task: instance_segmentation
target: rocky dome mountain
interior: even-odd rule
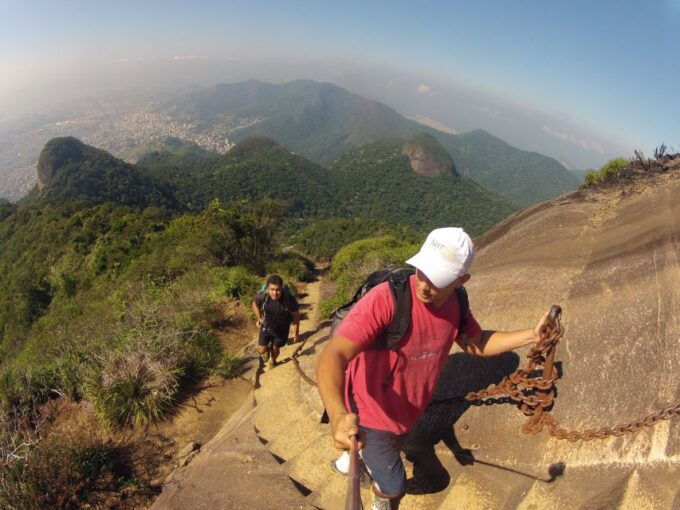
[[[496,218],[504,218],[517,207],[503,197],[487,190],[468,178],[460,176],[454,169],[451,159],[434,137],[427,135],[418,135],[413,137],[381,140],[351,152],[340,158],[329,167],[337,173],[339,197],[355,216],[374,216],[420,229],[428,230],[442,224],[464,224],[468,230],[477,234],[484,232],[497,222]],[[428,169],[424,176],[424,168]]]
[[[551,414],[567,429],[584,430],[629,423],[651,413],[680,403],[680,286],[680,202],[680,168],[670,164],[658,172],[574,192],[517,213],[475,241],[478,251],[468,288],[471,308],[483,328],[509,330],[529,327],[554,303],[563,306],[564,338],[557,348],[557,392]],[[574,443],[551,438],[546,429],[533,436],[519,431],[527,419],[507,398],[476,406],[462,401],[468,391],[479,391],[526,363],[525,351],[487,358],[473,357],[458,351],[451,353],[431,405],[407,440],[407,468],[410,481],[401,508],[408,509],[607,509],[676,509],[680,500],[680,416],[620,437]],[[327,322],[298,349],[295,361],[265,374],[253,395],[188,467],[177,470],[152,508],[177,510],[191,503],[208,509],[237,497],[255,498],[248,487],[223,484],[224,459],[238,459],[257,480],[276,480],[282,496],[280,508],[342,508],[347,482],[327,467],[336,454],[329,437],[329,425],[320,423],[323,407],[316,388],[306,382],[295,369],[298,363],[303,373],[313,376],[318,356],[328,339]],[[267,495],[247,501],[252,507],[266,501]],[[292,354],[296,346],[288,346],[283,359]]]
[[[435,137],[450,155],[460,173],[471,178],[486,188],[505,196],[518,205],[525,206],[549,199],[575,188],[579,183],[578,179],[556,160],[536,153],[517,149],[481,129],[459,135],[443,132],[409,119],[384,104],[368,100],[330,83],[320,83],[308,80],[298,80],[279,85],[250,80],[232,84],[221,84],[206,90],[187,94],[166,105],[165,109],[180,121],[197,123],[199,128],[207,132],[222,132],[234,142],[252,135],[262,135],[273,139],[295,153],[324,165],[328,164],[350,151],[383,138],[412,136],[419,133],[427,133]]]
[[[89,148],[78,139],[71,137],[65,137],[63,138],[55,138],[46,144],[39,157],[37,167],[38,185],[39,189],[43,189],[51,183],[56,172],[68,163],[79,163],[86,159],[88,155],[99,155],[94,148]]]
[[[411,168],[414,172],[431,177],[438,176],[452,176],[456,173],[454,163],[450,156],[436,140],[432,135],[423,134],[414,136],[412,140],[407,140],[402,147],[402,153],[408,157]]]
[[[82,200],[91,203],[113,202],[133,206],[160,206],[175,210],[179,207],[172,188],[151,178],[136,167],[123,161],[102,150],[87,145],[72,136],[51,139],[43,149],[40,155],[37,167],[38,179],[37,190],[25,198],[27,202],[36,201],[47,203],[59,203],[77,200]]]

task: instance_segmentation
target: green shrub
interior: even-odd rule
[[[182,346],[178,361],[178,365],[185,379],[194,380],[208,375],[218,364],[222,355],[223,349],[219,340],[211,331],[201,331],[190,334]]]
[[[356,289],[370,273],[380,269],[404,266],[404,262],[419,250],[419,245],[408,243],[398,240],[391,236],[384,236],[379,238],[365,239],[349,244],[338,251],[334,259],[328,276],[337,282],[337,288],[332,297],[322,303],[321,311],[324,316],[350,299]]]
[[[96,410],[103,422],[111,426],[129,427],[137,424],[156,423],[167,417],[174,409],[180,381],[181,371],[169,364],[153,358],[146,352],[129,350],[123,353],[114,353],[105,360],[101,369],[101,374],[90,382],[90,390]]]
[[[16,368],[5,368],[0,375],[0,411],[12,413],[14,415],[27,415],[39,404],[45,402],[49,397],[52,390],[59,387],[58,375],[53,366],[43,366],[38,368],[29,369],[24,372]]]
[[[285,280],[311,281],[314,277],[314,264],[307,258],[300,254],[292,252],[288,252],[281,255],[279,259],[274,261],[267,267],[268,273],[272,274],[276,273],[282,275]]]
[[[621,157],[610,160],[606,163],[600,168],[598,172],[600,181],[605,181],[611,177],[616,175],[619,171],[631,165],[627,159]]]
[[[215,299],[223,299],[226,297],[232,297],[244,301],[250,302],[262,283],[262,278],[245,268],[240,266],[235,267],[223,268],[215,268],[212,273],[215,281],[214,289],[212,294]]]
[[[330,298],[326,299],[321,303],[319,311],[320,317],[325,318],[330,318],[331,314],[337,309],[347,302],[350,298],[346,298],[344,293],[335,293]]]
[[[598,173],[594,171],[590,171],[585,174],[584,181],[584,185],[587,186],[591,186],[595,185],[599,183],[599,180]]]
[[[131,462],[126,452],[115,445],[105,443],[100,439],[86,436],[85,432],[73,435],[53,436],[41,443],[26,456],[12,461],[0,461],[0,508],[21,510],[56,509],[79,509],[95,493],[103,489],[116,491],[125,484],[131,472]]]
[[[584,186],[593,186],[617,177],[620,171],[630,166],[630,162],[626,159],[621,157],[607,161],[598,171],[593,171],[587,172],[584,178]]]
[[[245,360],[236,356],[232,354],[225,354],[215,372],[226,379],[231,379],[237,377],[241,373]]]

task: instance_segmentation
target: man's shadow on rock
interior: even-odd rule
[[[450,448],[455,457],[461,465],[471,464],[475,461],[471,451],[463,449],[455,436],[453,426],[456,422],[472,404],[463,398],[470,392],[479,391],[499,382],[506,376],[515,371],[519,365],[519,356],[511,352],[492,357],[478,357],[459,352],[449,356],[432,397],[430,405],[407,436],[403,449],[407,459],[413,463],[413,477],[407,481],[407,494],[422,494],[440,492],[450,484],[450,476],[436,455],[434,449],[436,444],[442,441]]]

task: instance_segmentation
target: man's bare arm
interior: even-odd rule
[[[548,318],[547,312],[540,320],[535,328],[508,332],[488,330],[482,331],[479,335],[465,339],[461,334],[456,341],[464,351],[471,355],[484,356],[493,356],[519,348],[528,345],[534,344],[540,340],[540,333]]]
[[[297,310],[292,313],[293,319],[293,324],[294,328],[293,333],[293,339],[296,343],[297,342],[299,337],[299,329],[300,325],[301,315],[299,310]]]
[[[344,391],[345,379],[345,371],[349,363],[360,351],[356,345],[345,337],[335,336],[330,341],[319,357],[317,368],[317,383],[319,392],[329,417],[335,446],[340,449],[349,449],[351,442],[350,436],[359,436],[357,415],[348,411],[345,405]]]
[[[256,324],[259,328],[262,324],[262,316],[260,308],[258,307],[256,302],[254,300],[252,304],[252,309],[254,314],[256,318]]]

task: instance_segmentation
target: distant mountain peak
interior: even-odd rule
[[[47,142],[40,155],[37,166],[38,188],[42,189],[50,184],[56,172],[67,163],[82,161],[87,146],[75,137],[60,137],[54,138]]]

